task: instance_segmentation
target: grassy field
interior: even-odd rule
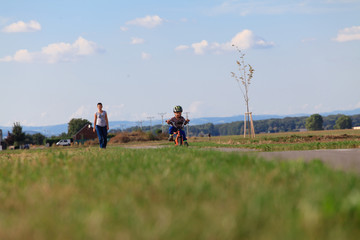
[[[331,130],[329,131],[319,131],[296,133],[292,132],[288,133],[266,134],[258,134],[254,139],[246,138],[242,136],[232,136],[210,137],[212,138],[205,137],[201,138],[197,137],[190,139],[191,146],[200,147],[219,147],[242,148],[256,149],[262,151],[283,151],[304,150],[327,149],[333,149],[360,148],[360,130]]]
[[[7,151],[0,153],[0,239],[182,239],[294,239],[360,239],[360,176],[333,170],[326,167],[319,161],[314,161],[308,164],[301,162],[265,161],[254,156],[210,151],[194,148],[128,149],[113,146],[104,151],[92,147],[76,148],[19,151]]]

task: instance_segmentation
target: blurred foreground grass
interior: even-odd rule
[[[314,161],[308,164],[301,162],[268,161],[236,153],[228,153],[181,148],[147,149],[126,149],[113,147],[103,152],[96,148],[56,149],[23,152],[19,151],[0,153],[0,239],[173,239],[257,239],[360,239],[360,176],[337,171],[328,168],[319,161]]]

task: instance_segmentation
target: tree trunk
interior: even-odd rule
[[[250,138],[252,137],[251,134],[251,130],[250,119],[250,115],[248,102],[246,103],[247,105],[247,111],[248,115],[247,113],[247,119],[248,131]]]

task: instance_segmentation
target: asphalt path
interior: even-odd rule
[[[274,152],[261,152],[257,154],[265,159],[274,160],[278,159],[283,160],[302,160],[307,162],[316,159],[320,160],[326,164],[336,169],[354,172],[360,174],[360,149],[336,149],[332,150],[316,150],[296,151]]]
[[[311,161],[315,159],[320,160],[331,167],[341,170],[353,172],[360,174],[360,149],[334,149],[330,150],[316,150],[294,151],[270,152],[256,152],[255,154],[268,160],[272,160],[276,161],[281,160],[288,160],[290,161],[299,160],[307,162]],[[251,149],[227,148],[212,148],[220,151],[229,152],[246,152],[250,154],[253,154]]]
[[[360,149],[342,149],[320,150],[291,151],[273,152],[258,152],[257,150],[238,148],[202,148],[205,150],[213,150],[227,152],[240,152],[250,154],[254,154],[265,159],[269,160],[280,161],[278,160],[294,161],[299,160],[307,162],[317,159],[320,160],[329,166],[339,170],[354,172],[360,175]],[[129,147],[127,148],[140,149],[148,149],[159,148],[159,146],[135,146],[133,147]]]

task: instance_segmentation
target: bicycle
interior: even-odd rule
[[[181,146],[183,145],[188,146],[188,145],[186,142],[184,145],[183,135],[182,135],[180,130],[183,130],[185,125],[187,124],[187,121],[184,121],[184,122],[180,127],[175,125],[175,123],[173,122],[169,122],[168,125],[170,125],[178,129],[176,130],[178,131],[174,132],[174,140],[175,146]]]

